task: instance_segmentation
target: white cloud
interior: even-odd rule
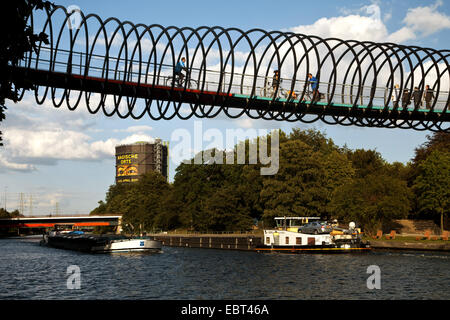
[[[248,118],[244,118],[236,120],[236,124],[237,123],[239,127],[246,128],[252,128],[254,125],[255,120]]]
[[[388,36],[388,42],[401,43],[419,38],[427,37],[442,30],[450,29],[450,17],[438,11],[438,8],[443,5],[443,2],[439,0],[435,4],[428,6],[413,8],[409,9],[405,17],[402,22],[406,25],[405,26]]]
[[[113,130],[113,132],[122,132],[131,134],[123,139],[112,138],[106,139],[96,138],[94,134],[104,131],[98,128],[99,124],[95,117],[88,113],[83,103],[74,111],[70,111],[66,108],[54,109],[51,100],[47,99],[42,106],[37,106],[32,95],[26,95],[24,99],[16,104],[10,105],[4,127],[2,128],[5,145],[0,156],[0,171],[29,171],[38,170],[39,165],[55,165],[62,160],[93,161],[101,161],[105,159],[111,159],[115,153],[115,145],[131,143],[138,141],[153,141],[152,137],[145,133],[154,129],[150,126],[146,125],[131,126],[122,130]]]
[[[391,34],[387,39],[388,42],[399,43],[403,43],[409,40],[417,39],[416,38],[416,34],[411,29],[407,27],[404,27]]]
[[[112,131],[117,132],[126,132],[133,133],[149,131],[153,130],[153,128],[149,126],[143,125],[139,125],[141,126],[131,126],[125,129],[116,129]]]
[[[121,140],[117,140],[113,139],[115,141],[117,141],[117,144],[129,144],[142,141],[152,143],[156,140],[154,138],[150,136],[145,134],[140,133],[138,134],[134,134],[125,138]]]
[[[128,144],[140,141],[154,142],[154,138],[148,135],[140,133],[131,135],[123,139],[119,139],[111,138],[104,141],[102,140],[93,141],[91,137],[85,134],[71,130],[65,130],[61,128],[54,130],[29,130],[23,129],[11,128],[6,131],[4,137],[6,154],[0,157],[0,170],[31,171],[36,169],[35,165],[42,164],[53,165],[62,160],[95,161],[99,161],[112,158],[115,153],[115,145]]]
[[[376,4],[371,4],[373,5],[364,6],[357,10],[349,10],[343,9],[341,10],[342,16],[327,18],[322,18],[310,25],[302,25],[289,29],[291,31],[308,35],[315,35],[324,38],[336,38],[346,40],[353,40],[382,42],[387,37],[388,33],[387,29],[381,18],[381,8]]]
[[[413,32],[417,32],[424,36],[428,36],[441,30],[450,28],[450,17],[442,13],[438,12],[438,8],[443,5],[443,1],[439,0],[434,5],[409,9],[407,15],[403,21]]]
[[[65,130],[61,128],[54,130],[43,130],[37,131],[31,130],[11,128],[5,132],[5,144],[8,146],[9,156],[14,159],[29,159],[30,161],[42,159],[63,160],[99,160],[109,155],[104,148],[93,148],[91,143],[89,143],[90,137],[86,134],[70,130]]]
[[[346,40],[368,40],[378,42],[383,41],[386,37],[388,33],[386,27],[382,21],[371,17],[356,15],[349,15],[351,16],[346,16],[327,18],[321,18],[311,25],[301,26],[291,28],[291,31],[298,33],[309,35],[315,35],[324,38],[336,38]]]
[[[426,37],[442,30],[450,28],[450,17],[438,11],[439,7],[443,5],[443,1],[439,0],[436,3],[429,6],[419,7],[409,9],[403,21],[404,26],[398,30],[390,34],[387,29],[384,23],[392,18],[392,12],[385,12],[381,20],[382,13],[380,6],[375,3],[371,5],[363,7],[357,10],[353,10],[341,9],[342,16],[318,19],[314,24],[294,27],[290,31],[311,35],[316,35],[323,38],[329,38],[334,37],[345,40],[363,40],[379,42],[389,42],[400,43],[416,39],[419,37]]]
[[[32,165],[28,164],[24,164],[16,163],[10,161],[2,155],[0,153],[0,172],[13,170],[11,171],[18,171],[27,172],[36,170],[36,167]]]

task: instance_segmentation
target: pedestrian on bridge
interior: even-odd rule
[[[407,108],[411,103],[411,96],[409,90],[410,89],[405,88],[402,97],[402,104],[403,108]]]
[[[434,95],[433,91],[428,84],[427,86],[426,84],[426,90],[424,94],[424,99],[426,104],[426,108],[429,109],[431,109],[432,100],[435,98]]]
[[[275,93],[279,87],[281,81],[280,80],[279,74],[279,70],[275,70],[274,73],[272,80],[273,95],[274,97]]]
[[[392,99],[394,107],[398,107],[398,105],[400,98],[400,91],[399,86],[397,83],[394,88],[394,93],[393,91]]]
[[[419,90],[417,86],[416,88],[415,86],[413,94],[414,105],[415,109],[416,107],[420,107],[422,104],[422,98]]]

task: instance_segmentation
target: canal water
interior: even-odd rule
[[[450,254],[432,252],[376,252],[352,255],[324,255],[266,254],[251,252],[224,250],[164,247],[163,254],[87,254],[39,246],[39,238],[23,238],[19,239],[0,239],[0,300],[11,299],[59,299],[119,299],[212,300],[245,300],[356,299],[450,299]],[[368,289],[368,282],[374,284],[371,266],[379,267],[380,289]],[[77,288],[70,265],[79,271],[79,290]]]

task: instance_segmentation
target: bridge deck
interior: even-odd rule
[[[256,110],[265,112],[300,113],[343,117],[347,116],[382,119],[436,121],[443,122],[450,121],[450,111],[420,109],[384,106],[349,105],[340,103],[301,101],[293,99],[273,98],[215,91],[202,90],[182,87],[175,87],[111,79],[58,72],[20,67],[12,69],[12,76],[15,82],[25,78],[40,86],[46,86],[57,88],[92,92],[111,95],[119,95],[134,98],[151,99],[181,103],[188,103],[196,105],[204,105]]]

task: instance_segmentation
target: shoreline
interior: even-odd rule
[[[191,234],[187,233],[171,234],[148,234],[146,235],[162,241],[166,246],[183,247],[210,248],[230,250],[235,250],[254,251],[255,245],[262,243],[263,237],[253,233],[243,234],[213,234],[209,233],[201,234]],[[369,241],[370,245],[374,251],[384,251],[388,250],[397,251],[423,251],[450,252],[450,241],[430,240],[424,240],[420,241],[395,239],[396,240],[385,240],[363,239]],[[33,235],[19,236],[16,235],[0,237],[0,239],[11,239],[38,238],[42,235]]]

